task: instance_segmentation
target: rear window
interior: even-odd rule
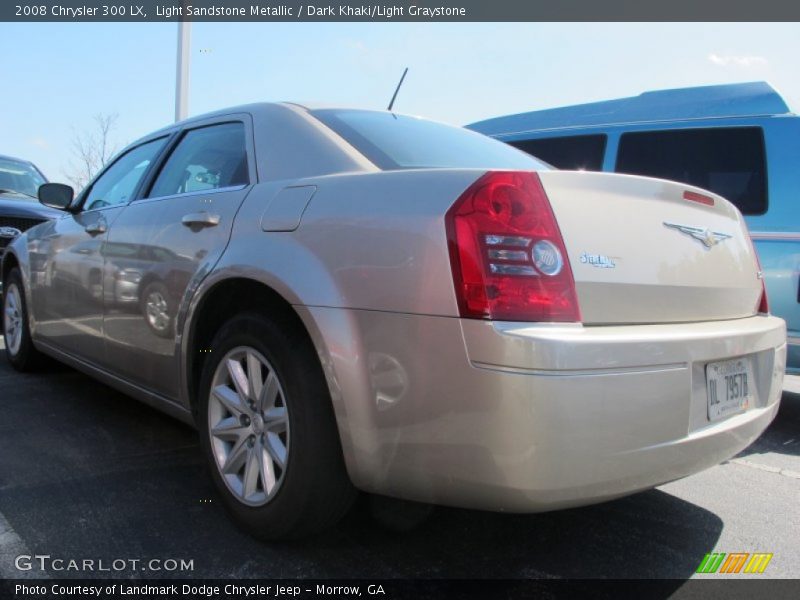
[[[767,180],[764,141],[761,128],[754,127],[699,129],[625,133],[621,136],[616,171],[622,173],[651,176],[683,182],[710,190],[734,203],[744,215],[759,215],[767,212]]]
[[[549,167],[540,161],[501,142],[471,131],[419,118],[377,111],[343,110],[312,110],[312,115],[338,134],[381,169],[388,170],[423,168],[468,168],[545,170]]]
[[[608,137],[604,134],[596,135],[581,135],[562,137],[555,137],[526,140],[510,141],[509,144],[560,169],[597,171],[601,171]]]

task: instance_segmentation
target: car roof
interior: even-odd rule
[[[273,110],[284,106],[287,110],[291,110],[290,103],[259,102],[229,107],[197,115],[172,123],[150,133],[129,145],[135,145],[147,139],[160,136],[199,121],[222,116],[244,113],[254,114]]]
[[[170,124],[145,136],[130,145],[135,145],[147,139],[160,136],[199,121],[229,115],[245,113],[254,115],[270,113],[283,110],[290,112],[294,112],[298,110],[305,112],[310,111],[327,109],[348,110],[360,110],[372,112],[388,112],[381,109],[358,109],[353,107],[319,102],[305,102],[284,101],[280,102],[259,102],[229,107],[190,117],[181,121]]]
[[[353,107],[316,102],[306,102],[283,101],[279,102],[259,102],[233,106],[193,116],[178,122],[172,123],[147,136],[148,137],[170,131],[176,128],[192,124],[194,122],[226,115],[241,113],[257,114],[269,112],[277,110],[295,111],[299,109],[303,111],[319,110],[324,109],[352,109]]]
[[[346,141],[310,116],[308,107],[295,103],[262,102],[230,107],[192,117],[166,126],[136,140],[117,153],[117,157],[139,145],[171,134],[179,130],[219,119],[218,123],[245,113],[251,117],[254,131],[270,131],[269,138],[256,136],[254,141],[256,156],[260,158],[255,167],[259,181],[293,178],[300,178],[363,170],[370,171],[379,169]]]
[[[771,84],[763,82],[758,82],[692,87],[644,92],[637,96],[502,116],[473,123],[466,127],[490,135],[520,133],[526,131],[663,121],[752,116],[769,116],[793,114],[785,100]]]

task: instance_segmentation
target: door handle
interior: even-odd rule
[[[91,235],[95,235],[105,233],[107,228],[105,222],[99,221],[85,226],[85,231]]]
[[[183,216],[181,221],[183,225],[190,227],[200,226],[201,227],[210,227],[218,225],[220,221],[220,215],[209,213],[204,211],[202,212],[187,214]]]

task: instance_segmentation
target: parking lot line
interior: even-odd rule
[[[796,479],[800,479],[800,472],[790,470],[754,462],[741,458],[735,458],[730,460],[730,462],[736,464],[765,471],[774,473]]]
[[[46,572],[34,570],[26,571],[16,570],[15,563],[16,558],[21,555],[30,555],[31,553],[24,542],[15,531],[1,512],[0,515],[0,579],[24,578],[39,579],[49,578]]]

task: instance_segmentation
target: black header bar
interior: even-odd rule
[[[374,3],[343,0],[16,0],[3,0],[0,4],[0,22],[160,22],[184,20],[200,21],[277,22],[304,21],[329,22],[496,22],[603,21],[626,22],[648,21],[697,22],[744,22],[800,21],[800,2],[795,0],[637,0],[384,0]]]

